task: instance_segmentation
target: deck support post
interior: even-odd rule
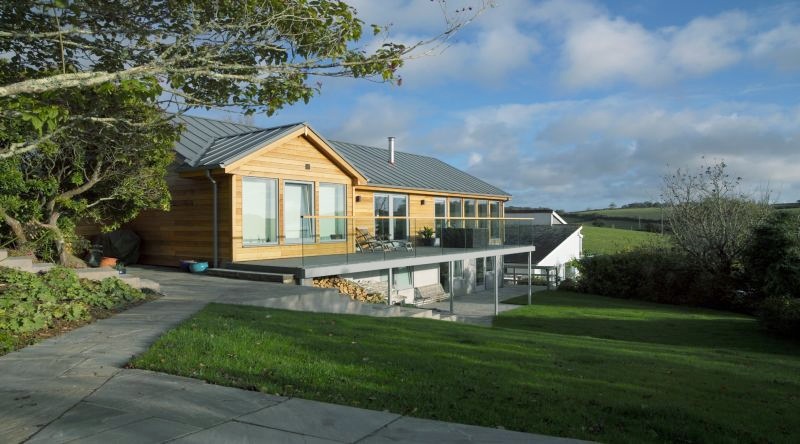
[[[494,307],[494,313],[496,317],[499,313],[499,283],[501,274],[499,273],[500,267],[500,256],[495,256],[495,271],[494,288],[495,292]]]
[[[388,268],[388,286],[387,303],[391,306],[393,302],[392,300],[393,280],[393,270],[390,266],[390,268]]]
[[[453,274],[454,270],[454,265],[453,261],[448,261],[448,278],[449,284],[448,282],[450,297],[449,296],[450,311],[452,313],[454,313],[454,278]]]
[[[531,305],[532,301],[532,252],[528,251],[527,273],[528,295],[527,305]]]

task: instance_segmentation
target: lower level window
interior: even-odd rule
[[[463,278],[464,271],[463,270],[463,260],[456,260],[458,261],[453,261],[453,277],[456,278]]]
[[[244,246],[271,244],[277,242],[277,180],[249,177],[243,177],[242,182],[242,237]]]

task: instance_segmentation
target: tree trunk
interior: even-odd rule
[[[52,232],[54,237],[54,240],[59,259],[59,264],[65,267],[72,268],[85,268],[86,264],[83,260],[75,256],[68,250],[66,241],[62,231],[58,226],[57,222],[60,215],[58,212],[53,212],[47,224],[39,224],[44,228]]]
[[[29,242],[23,226],[21,222],[9,215],[0,207],[0,217],[2,217],[5,224],[9,226],[12,232],[15,237],[15,244],[17,249],[22,250],[26,250],[29,246]]]

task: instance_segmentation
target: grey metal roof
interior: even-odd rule
[[[507,192],[435,158],[427,156],[395,151],[395,164],[389,163],[389,150],[385,148],[380,148],[337,141],[328,141],[331,146],[363,175],[367,178],[370,185],[449,192],[498,196],[511,196]]]
[[[534,265],[542,260],[579,229],[581,229],[581,225],[558,224],[560,225],[533,225],[517,233],[507,229],[507,236],[514,237],[512,242],[525,244],[530,243],[536,246],[536,250],[532,254],[532,261]],[[527,254],[505,255],[505,263],[527,263]]]
[[[223,166],[231,163],[272,142],[278,140],[287,134],[305,126],[301,123],[296,123],[278,127],[270,128],[218,138],[211,144],[193,166],[206,168],[208,167]]]
[[[388,163],[389,149],[335,141],[327,141],[346,161],[368,179],[370,185],[402,188],[508,197],[510,194],[446,163],[432,157],[396,151],[394,164]],[[184,158],[185,168],[214,168],[229,164],[305,125],[304,123],[295,123],[269,128],[264,128],[194,116],[182,115],[174,118],[186,127],[174,149]]]
[[[179,140],[176,144],[174,148],[177,153],[183,157],[188,165],[194,165],[202,156],[211,143],[217,138],[261,129],[253,126],[221,121],[213,119],[184,115],[179,115],[174,117],[175,122],[183,125],[184,129]]]

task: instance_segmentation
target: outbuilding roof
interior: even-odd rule
[[[326,141],[343,159],[365,177],[370,185],[398,188],[509,197],[509,193],[433,157],[395,151],[395,164],[389,163],[389,149],[336,141]],[[268,128],[185,115],[174,117],[185,128],[174,150],[184,158],[183,169],[207,169],[224,167],[308,124],[296,123]]]

